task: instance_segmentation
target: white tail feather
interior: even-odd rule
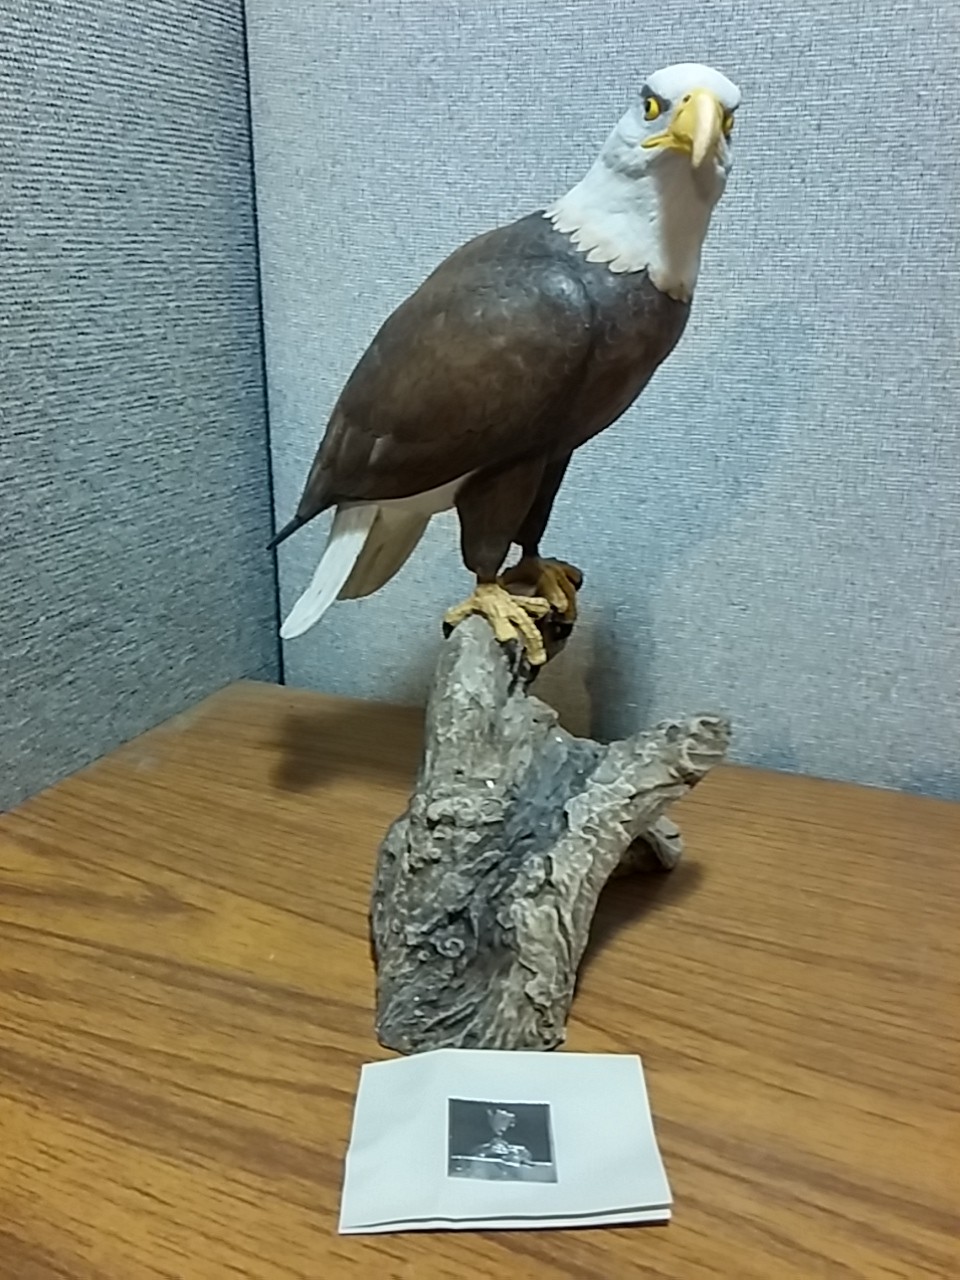
[[[322,558],[309,585],[297,601],[280,629],[282,639],[291,639],[301,635],[317,623],[341,591],[361,553],[379,510],[374,504],[337,509]]]
[[[397,573],[416,547],[430,519],[430,515],[396,508],[381,506],[360,555],[339,595],[340,599],[354,599],[369,595],[381,588]]]

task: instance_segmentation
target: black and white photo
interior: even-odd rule
[[[340,1230],[345,1234],[463,1229],[536,1229],[669,1221],[672,1196],[657,1146],[640,1061],[635,1055],[444,1049],[363,1065],[346,1168]]]
[[[448,1176],[490,1181],[557,1182],[549,1103],[517,1103],[451,1098],[448,1103]]]

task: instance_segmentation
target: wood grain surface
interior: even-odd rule
[[[0,820],[0,1276],[11,1280],[392,1277],[643,1277],[806,1280],[816,1277],[958,1277],[960,946],[960,806],[729,767],[717,772],[678,810],[689,852],[673,876],[617,881],[606,891],[574,1011],[569,1049],[642,1054],[661,1145],[676,1199],[674,1223],[661,1228],[339,1238],[335,1233],[343,1160],[361,1063],[384,1055],[372,1038],[373,988],[366,929],[367,894],[377,841],[405,801],[420,743],[418,714],[248,683],[232,687]]]

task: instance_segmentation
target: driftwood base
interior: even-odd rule
[[[377,1033],[382,1045],[407,1053],[445,1047],[548,1050],[562,1043],[576,979],[599,894],[615,871],[646,863],[671,868],[680,856],[679,831],[661,815],[723,757],[730,736],[727,722],[709,715],[661,724],[650,732],[607,745],[573,737],[558,726],[556,712],[529,693],[530,669],[518,654],[496,642],[486,621],[473,617],[457,627],[442,649],[428,711],[424,755],[409,809],[391,828],[379,850],[370,921],[377,968]]]

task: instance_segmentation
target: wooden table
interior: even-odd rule
[[[672,877],[621,881],[607,889],[577,1003],[568,1048],[642,1054],[662,1148],[676,1199],[674,1223],[662,1228],[338,1238],[335,1228],[343,1163],[360,1063],[383,1055],[372,1036],[372,978],[364,917],[377,839],[402,807],[418,757],[418,714],[251,684],[232,687],[0,820],[0,1275],[11,1280],[278,1277],[650,1277],[785,1280],[821,1277],[958,1277],[958,975],[960,806],[732,767],[717,772],[680,809],[689,854]]]

